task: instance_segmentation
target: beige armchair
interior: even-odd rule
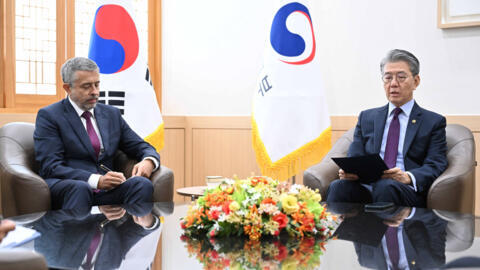
[[[43,256],[31,250],[19,248],[13,249],[7,249],[0,251],[0,270],[39,270],[48,269],[46,262]]]
[[[1,200],[2,213],[4,217],[8,217],[49,210],[51,206],[49,189],[45,181],[37,174],[38,170],[38,165],[35,160],[34,153],[34,143],[33,138],[34,124],[28,123],[15,122],[4,125],[0,130],[0,162]],[[158,170],[153,173],[151,177],[154,188],[153,200],[156,202],[173,200],[173,192],[174,176],[172,170],[162,165]],[[130,159],[119,150],[115,158],[114,165],[114,169],[118,170],[123,172],[127,178],[130,176],[135,161]]]
[[[434,182],[430,188],[427,198],[427,208],[468,213],[473,213],[474,208],[475,172],[476,161],[475,160],[475,144],[472,132],[467,128],[461,125],[455,124],[449,124],[446,128],[447,150],[448,168]],[[338,178],[338,167],[330,158],[346,156],[349,146],[353,139],[354,127],[343,135],[333,146],[329,153],[325,156],[321,162],[307,169],[304,173],[304,184],[315,189],[319,189],[324,199],[329,185],[332,181]]]

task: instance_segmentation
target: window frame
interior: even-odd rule
[[[74,0],[56,0],[56,14],[57,18],[56,25],[56,58],[56,95],[16,94],[15,89],[16,85],[15,42],[15,0],[0,0],[0,53],[0,112],[18,112],[35,113],[42,107],[60,100],[66,97],[66,94],[62,87],[63,83],[59,71],[63,63],[68,59],[75,56],[75,7]],[[148,0],[148,35],[149,39],[148,43],[148,63],[159,107],[161,108],[161,59],[161,1],[152,0]]]

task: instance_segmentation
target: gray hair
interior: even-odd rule
[[[390,63],[403,61],[407,63],[409,66],[410,71],[414,77],[419,74],[419,70],[420,64],[418,59],[411,53],[405,50],[396,49],[389,51],[385,57],[381,60],[380,67],[382,76],[384,72],[384,68],[385,64]]]
[[[92,60],[88,58],[82,57],[76,57],[68,59],[62,66],[61,69],[61,74],[63,82],[70,85],[71,86],[73,86],[73,82],[75,81],[75,72],[78,71],[99,71],[99,68],[97,64]]]

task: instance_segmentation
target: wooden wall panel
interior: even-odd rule
[[[251,130],[245,129],[193,129],[192,138],[192,158],[193,162],[192,173],[192,181],[193,185],[205,185],[205,177],[209,175],[219,175],[231,178],[234,174],[241,178],[247,177],[253,174],[259,175],[260,171],[255,161],[255,156],[252,148],[251,135]]]
[[[174,174],[174,188],[175,190],[181,187],[186,187],[185,178],[185,129],[181,128],[165,128],[165,145],[160,153],[161,159],[161,163],[165,166],[173,170]],[[178,202],[180,201],[184,201],[184,197],[180,196],[175,193],[174,196],[174,201]]]
[[[36,114],[30,113],[0,113],[0,127],[6,124],[6,123],[15,122],[28,122],[33,123],[35,122]]]
[[[480,168],[479,164],[480,160],[480,131],[479,133],[478,131],[474,133],[475,144],[476,148],[476,158],[477,164],[475,174],[476,179],[475,184],[475,214],[480,217],[480,184],[478,179],[480,179]]]

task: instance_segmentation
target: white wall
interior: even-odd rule
[[[385,104],[386,102],[380,77],[379,62],[388,49],[399,48],[411,50],[421,61],[421,83],[414,96],[420,105],[443,114],[454,115],[476,115],[480,114],[480,27],[441,30],[436,27],[437,0],[405,0],[400,2],[391,0],[338,0],[333,1],[311,1],[310,12],[313,19],[317,42],[317,55],[321,60],[320,72],[324,80],[324,87],[327,91],[328,104],[331,115],[356,115],[360,110]],[[162,109],[164,115],[250,115],[252,94],[256,89],[257,75],[261,68],[264,43],[268,37],[271,20],[272,1],[244,0],[207,0],[203,1],[189,0],[162,0],[163,52],[163,100]]]

